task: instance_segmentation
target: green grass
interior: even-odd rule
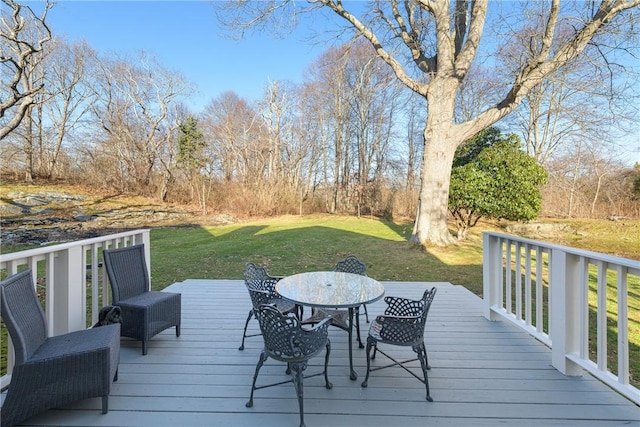
[[[254,220],[225,226],[208,226],[204,225],[159,227],[151,229],[151,263],[152,287],[157,290],[186,279],[241,279],[244,264],[249,261],[266,266],[273,275],[288,275],[306,271],[333,269],[336,262],[349,254],[354,254],[367,263],[367,274],[379,280],[393,281],[447,282],[464,286],[477,295],[482,296],[482,231],[501,229],[493,224],[483,223],[471,230],[467,241],[445,248],[430,248],[425,250],[407,242],[414,224],[408,222],[398,223],[379,219],[332,215],[312,215],[303,217],[291,216]],[[571,231],[555,237],[552,242],[631,258],[638,257],[637,239],[629,238],[640,223],[636,220],[622,226],[619,222],[589,221],[571,221]],[[639,386],[640,368],[640,352],[634,350],[640,347],[640,283],[636,280],[629,283],[630,327],[629,337],[632,384]],[[610,312],[608,342],[610,365],[615,371],[616,328],[615,313]],[[4,246],[3,253],[26,248]],[[533,236],[523,236],[532,239],[550,241]]]
[[[427,251],[406,242],[412,230],[412,223],[400,224],[376,219],[339,216],[318,215],[304,217],[288,216],[225,226],[207,227],[158,228],[151,231],[152,281],[154,287],[160,289],[172,283],[189,278],[228,279],[241,279],[244,263],[251,261],[266,266],[273,275],[286,275],[313,270],[331,270],[337,261],[349,254],[355,254],[366,262],[368,274],[380,280],[403,281],[444,281],[463,285],[477,294],[482,293],[482,249],[479,235],[464,243],[448,248],[435,248]]]

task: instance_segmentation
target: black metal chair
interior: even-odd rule
[[[366,264],[361,261],[354,255],[349,255],[344,259],[338,262],[335,267],[333,271],[340,272],[344,272],[366,276]],[[366,322],[369,323],[369,319],[368,312],[366,304],[362,304],[365,314]],[[359,316],[360,314],[359,310],[359,306],[356,310],[356,315]]]
[[[249,311],[244,327],[242,341],[239,351],[244,349],[245,338],[262,335],[260,333],[254,334],[247,334],[248,325],[254,314],[254,310],[259,308],[260,303],[267,303],[276,305],[279,311],[286,313],[295,313],[299,318],[302,314],[302,308],[290,301],[284,299],[276,292],[275,287],[276,283],[282,278],[278,276],[271,276],[267,271],[265,267],[255,265],[253,262],[246,263],[243,275],[245,284],[249,291],[254,290],[265,291],[268,295],[267,299],[257,304],[253,302],[252,307]]]
[[[176,336],[180,337],[181,311],[181,294],[161,291],[151,291],[143,244],[106,250],[103,251],[105,266],[111,286],[113,300],[112,304],[121,308],[122,336],[133,338],[142,342],[142,354],[147,355],[147,343],[152,337],[169,328],[176,326]]]
[[[366,350],[367,356],[367,371],[365,379],[362,383],[362,387],[368,387],[369,372],[394,366],[399,366],[408,372],[424,384],[426,388],[426,400],[433,401],[430,395],[427,370],[431,369],[428,363],[428,357],[424,341],[424,330],[429,310],[436,293],[437,289],[435,287],[425,291],[421,300],[413,300],[396,297],[384,297],[387,307],[383,315],[376,317],[370,327]],[[410,360],[398,361],[378,348],[379,343],[397,346],[411,346],[417,357]],[[395,363],[387,365],[371,368],[371,360],[375,359],[377,351]],[[420,362],[424,378],[421,378],[404,365],[417,360]]]
[[[11,276],[0,283],[0,299],[1,315],[15,348],[15,362],[10,383],[0,416],[2,427],[15,425],[45,410],[65,405],[75,401],[93,397],[102,397],[102,413],[108,413],[108,398],[112,381],[116,381],[120,357],[120,324],[113,324],[91,329],[86,329],[52,337],[48,336],[44,312],[36,294],[31,269]]]
[[[304,426],[303,379],[316,376],[324,375],[325,387],[331,389],[332,385],[328,378],[327,370],[331,347],[328,335],[328,328],[332,319],[327,318],[310,329],[303,329],[300,321],[293,313],[285,314],[281,313],[274,305],[264,304],[254,311],[262,332],[264,346],[258,361],[253,379],[251,393],[245,407],[253,407],[253,391],[282,384],[293,382],[296,392],[299,406],[300,420],[300,427]],[[292,371],[293,375],[291,379],[271,384],[256,386],[257,379],[262,366],[269,357],[287,364],[287,373]],[[322,349],[326,349],[323,372],[306,376],[302,372],[306,370],[309,360],[321,353]],[[268,298],[268,294],[263,291],[250,291],[252,298],[256,300]]]
[[[349,331],[349,311],[345,309],[329,308],[313,308],[311,316],[303,321],[304,324],[315,324],[327,317],[332,317],[332,325],[345,331]],[[366,276],[366,265],[360,261],[355,255],[348,255],[345,259],[338,262],[333,270],[339,272],[343,272],[362,275]],[[359,347],[364,349],[364,345],[361,338],[359,316],[360,318],[360,305],[354,309],[355,326]],[[367,315],[366,319],[368,324],[368,314],[366,310],[366,305],[364,305]]]

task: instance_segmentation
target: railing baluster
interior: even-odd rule
[[[525,271],[524,275],[525,283],[525,295],[524,299],[525,305],[525,321],[528,326],[532,326],[532,300],[531,277],[531,257],[532,257],[530,244],[525,243],[524,247],[525,257]]]
[[[505,304],[505,308],[508,313],[513,313],[512,306],[513,308],[512,301],[512,258],[511,251],[512,245],[510,240],[505,240],[506,250],[506,262],[505,275],[506,279],[505,288],[505,297],[506,299]]]
[[[587,259],[584,257],[580,257],[580,283],[582,287],[582,291],[580,295],[580,315],[582,327],[580,337],[580,357],[584,359],[589,359],[589,274],[588,270],[589,266]]]
[[[607,318],[607,281],[606,274],[607,270],[606,265],[603,261],[596,262],[597,272],[597,364],[600,371],[607,371]]]
[[[617,264],[616,268],[617,274],[617,293],[618,315],[618,382],[623,385],[628,385],[630,380],[629,365],[629,342],[628,325],[629,321],[628,314],[628,289],[627,268]]]
[[[55,335],[55,330],[56,326],[55,319],[55,312],[54,308],[56,302],[54,285],[56,272],[55,265],[55,252],[48,252],[45,264],[45,312],[47,321],[48,333],[51,336]],[[33,270],[37,276],[37,267]],[[33,283],[37,283],[37,279]]]
[[[502,318],[513,322],[552,348],[552,365],[569,375],[579,375],[582,370],[586,370],[636,403],[640,405],[640,390],[630,385],[629,344],[629,307],[628,290],[630,277],[634,277],[634,284],[640,279],[640,262],[599,253],[506,235],[499,233],[488,232],[483,235],[485,273],[483,277],[484,282],[485,317],[491,320]],[[615,285],[608,283],[608,273],[617,272],[615,307],[609,311],[617,313],[617,374],[608,371],[608,319],[607,302],[611,307],[613,298],[608,299],[608,290]],[[589,304],[591,285],[595,286],[596,294],[594,309]],[[595,309],[596,330],[590,330],[589,322],[595,320],[589,313]],[[593,345],[597,346],[595,361],[591,360],[591,351]],[[532,294],[532,274],[535,275],[535,298]],[[533,253],[535,250],[535,273],[531,265]],[[532,303],[535,303],[535,326],[532,316]],[[596,276],[595,282],[589,276],[595,272]],[[524,297],[524,311],[521,305]]]
[[[544,318],[543,314],[544,302],[543,277],[542,268],[543,270],[543,252],[540,247],[541,246],[536,246],[536,331],[541,335],[544,331]]]
[[[522,308],[522,247],[520,242],[515,242],[515,296],[515,310],[517,319],[523,319]]]

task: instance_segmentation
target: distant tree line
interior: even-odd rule
[[[103,191],[151,196],[163,201],[193,205],[200,213],[229,212],[239,216],[293,214],[321,212],[415,218],[422,164],[425,99],[405,89],[369,44],[359,41],[327,49],[312,63],[302,84],[281,81],[267,82],[261,100],[244,100],[231,90],[212,99],[202,111],[192,111],[188,106],[193,87],[182,75],[163,66],[150,53],[140,52],[136,56],[102,55],[83,42],[71,42],[49,31],[43,15],[12,1],[3,0],[0,53],[0,72],[3,107],[0,126],[5,132],[0,141],[0,170],[4,178],[36,182],[40,180],[63,180]],[[536,180],[542,196],[538,211],[543,215],[566,217],[640,216],[640,166],[630,167],[619,156],[615,139],[601,138],[605,129],[612,136],[624,126],[637,128],[638,120],[627,109],[638,93],[623,87],[636,77],[630,73],[609,88],[619,99],[612,99],[612,92],[595,93],[596,83],[585,89],[585,68],[575,66],[545,80],[501,127],[509,134],[520,135],[506,145],[545,169],[546,180]],[[459,92],[459,119],[473,113],[479,99],[490,95],[492,80],[508,76],[489,76],[480,68]],[[594,128],[575,109],[588,98],[592,106],[601,102],[609,107],[597,110],[598,126]],[[457,203],[471,194],[457,194]],[[555,99],[563,91],[567,93],[563,100]],[[544,88],[558,81],[556,89]],[[454,204],[449,210],[454,218],[456,209]]]

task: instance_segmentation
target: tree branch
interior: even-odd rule
[[[371,43],[379,57],[392,68],[397,78],[404,84],[412,90],[425,96],[428,85],[422,84],[411,78],[405,71],[400,63],[383,47],[381,42],[373,32],[356,17],[344,8],[341,1],[337,0],[317,0],[322,4],[328,7],[341,17],[347,21],[364,37]]]
[[[494,123],[514,110],[526,95],[545,78],[579,55],[591,41],[597,32],[601,29],[617,15],[625,10],[631,9],[640,5],[640,0],[625,1],[621,0],[606,0],[602,2],[593,17],[570,39],[561,46],[553,56],[549,57],[550,48],[552,44],[554,31],[551,27],[555,27],[558,15],[559,0],[554,0],[543,36],[543,42],[540,53],[530,60],[517,76],[512,87],[504,98],[493,107],[486,110],[473,120],[459,125],[464,133],[471,137],[475,133],[474,129],[483,129]]]

